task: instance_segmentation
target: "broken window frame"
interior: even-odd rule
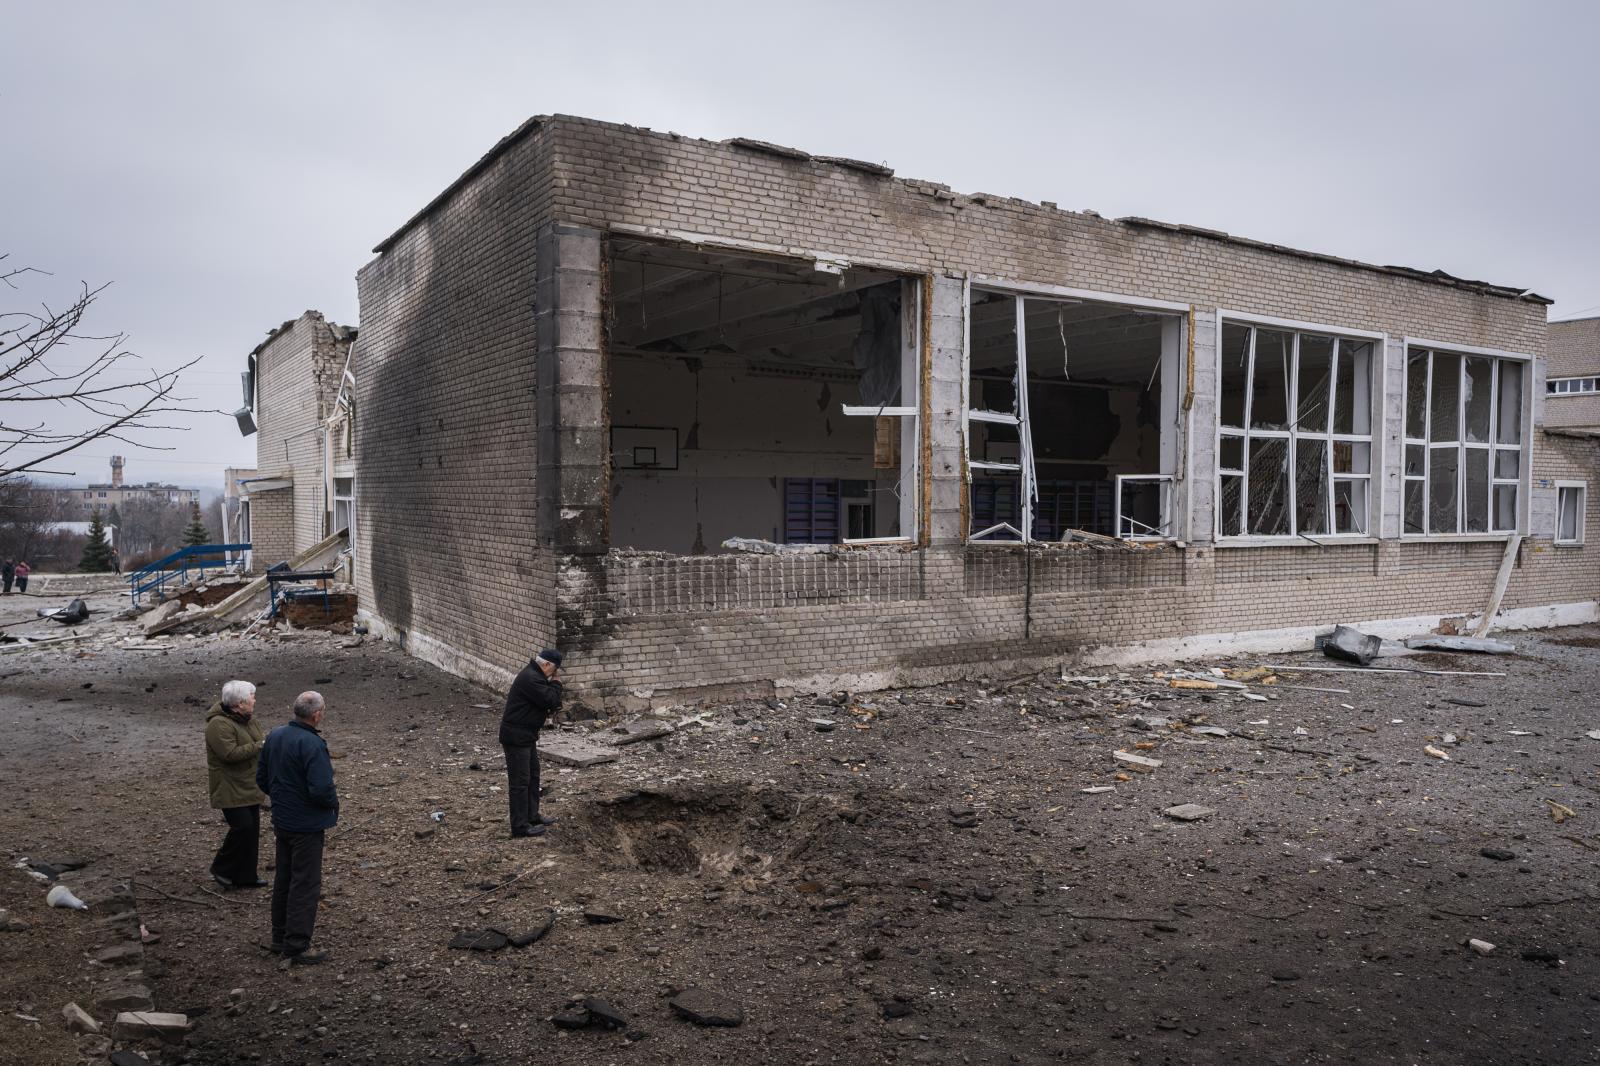
[[[1556,491],[1555,527],[1553,541],[1557,546],[1582,546],[1585,540],[1585,524],[1587,500],[1587,482],[1579,480],[1558,480],[1553,483]],[[1573,499],[1573,528],[1571,535],[1563,535],[1564,500]]]
[[[921,398],[922,330],[924,301],[931,297],[921,277],[902,277],[901,323],[902,337],[902,354],[900,366],[900,404],[895,406],[841,405],[842,414],[849,417],[894,418],[899,420],[899,468],[898,489],[900,536],[840,539],[846,545],[907,544],[916,542],[919,534]],[[841,531],[846,527],[846,517],[841,508]]]
[[[1451,344],[1406,337],[1402,367],[1402,397],[1410,397],[1414,357],[1423,357],[1419,364],[1424,383],[1421,436],[1413,436],[1404,399],[1401,416],[1401,467],[1400,531],[1403,539],[1499,539],[1525,532],[1532,448],[1531,416],[1534,362],[1532,356],[1503,350]],[[1458,359],[1453,439],[1434,440],[1434,362],[1438,355]],[[1484,441],[1467,441],[1469,362],[1483,360],[1491,362],[1488,432]],[[1433,467],[1436,453],[1453,452],[1456,512],[1453,531],[1432,530]],[[1467,491],[1468,461],[1471,453],[1486,453],[1487,471],[1484,529],[1468,531]],[[1518,440],[1513,444],[1500,441],[1504,367],[1519,365]],[[1423,500],[1421,532],[1406,530],[1406,498],[1410,485],[1420,485]],[[1509,528],[1496,524],[1496,496],[1503,491],[1513,491],[1514,522]],[[1498,477],[1500,455],[1515,455],[1518,464],[1516,477]],[[1422,448],[1423,468],[1419,475],[1406,469],[1406,452],[1413,447]]]
[[[1034,505],[1039,501],[1039,483],[1033,456],[1031,426],[1028,419],[1026,332],[1026,302],[1061,303],[1093,302],[1173,316],[1178,319],[1177,348],[1181,354],[1187,339],[1184,333],[1192,307],[1187,304],[1044,284],[1023,283],[978,273],[965,279],[963,298],[963,345],[961,375],[962,415],[961,419],[967,525],[963,539],[974,544],[1025,544],[1039,542],[1033,535]],[[1015,301],[1017,356],[1012,412],[995,412],[971,407],[971,321],[972,295],[975,290],[1010,297]],[[975,532],[970,521],[974,470],[1018,474],[1021,479],[1021,530],[1002,522]],[[1019,441],[1019,461],[1014,464],[972,459],[971,426],[975,421],[1017,426]],[[1175,540],[1176,512],[1172,493],[1167,494],[1169,536],[1142,536],[1146,540]],[[1007,530],[1017,535],[1017,540],[986,539]],[[1176,470],[1152,477],[1177,478]],[[1121,485],[1113,480],[1114,491],[1120,494]]]
[[[1367,541],[1376,539],[1380,484],[1373,473],[1379,464],[1383,377],[1382,370],[1388,337],[1387,333],[1224,310],[1218,310],[1216,324],[1216,403],[1214,536],[1219,544],[1286,543],[1300,540]],[[1286,395],[1290,400],[1289,414],[1296,414],[1300,395],[1300,358],[1302,337],[1333,339],[1326,407],[1318,428],[1304,428],[1297,416],[1283,430],[1252,427],[1257,341],[1260,330],[1291,335]],[[1249,493],[1250,452],[1255,441],[1282,440],[1286,449],[1287,533],[1257,533],[1250,530]],[[1346,344],[1357,347],[1367,346],[1366,389],[1367,433],[1334,432],[1335,408],[1339,392],[1339,370]],[[1302,442],[1322,445],[1321,484],[1327,532],[1308,532],[1299,529],[1298,487],[1294,459]],[[1229,325],[1248,329],[1243,406],[1239,426],[1224,425],[1222,418],[1224,331]],[[1340,486],[1361,486],[1364,506],[1360,529],[1337,533]],[[1339,444],[1368,447],[1365,473],[1335,470]],[[1239,481],[1237,533],[1225,532],[1225,482],[1232,477]],[[1228,440],[1238,441],[1239,466],[1223,466],[1223,444]]]

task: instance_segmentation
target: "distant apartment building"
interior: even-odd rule
[[[151,482],[140,485],[124,484],[124,457],[112,456],[110,460],[111,480],[106,483],[93,483],[86,486],[54,489],[63,521],[87,521],[94,511],[124,506],[133,501],[150,501],[185,507],[200,501],[200,490],[170,484]]]
[[[354,487],[354,411],[351,389],[342,387],[351,374],[350,357],[356,329],[328,321],[319,311],[310,310],[276,328],[249,356],[244,377],[245,409],[237,413],[242,433],[257,436],[257,464],[254,472],[230,471],[250,475],[239,479],[237,522],[241,537],[252,544],[252,568],[258,571],[287,560],[350,524]]]
[[[1548,364],[1546,414],[1546,426],[1551,429],[1564,428],[1600,430],[1600,316],[1548,323]]]

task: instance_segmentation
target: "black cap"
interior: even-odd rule
[[[538,654],[538,658],[543,660],[558,668],[561,666],[563,657],[561,651],[554,649],[543,649]]]

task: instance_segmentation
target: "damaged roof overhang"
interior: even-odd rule
[[[1528,289],[1456,277],[1442,270],[1429,271],[1394,265],[1381,265],[1235,236],[1223,231],[1132,216],[1115,220],[1114,224],[1173,232],[1304,259],[1431,283],[1503,298],[1515,299],[1547,306],[1555,302]],[[931,190],[941,199],[954,200],[958,197],[945,186],[904,178],[895,179],[892,167],[836,156],[817,156],[794,148],[752,138],[732,137],[713,144],[796,163],[822,163],[905,184],[923,191]],[[540,115],[531,117],[501,139],[463,173],[383,241],[372,248],[375,254],[385,254],[402,236],[452,196],[461,187],[494,162],[499,155],[545,123],[563,116]],[[605,124],[674,140],[686,140],[681,135],[610,123]],[[974,193],[966,199],[982,204],[1003,198]],[[1052,204],[1041,204],[1040,210],[1061,210]]]

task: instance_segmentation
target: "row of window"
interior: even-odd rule
[[[1367,535],[1371,501],[1375,366],[1382,364],[1373,340],[1226,322],[1220,335],[1219,532],[1223,536]],[[1517,530],[1523,469],[1523,400],[1525,365],[1522,360],[1415,348],[1407,351],[1404,391],[1403,532],[1409,536],[1510,532]]]
[[[1579,377],[1571,378],[1547,379],[1547,393],[1558,395],[1591,393],[1600,392],[1600,377]]]

